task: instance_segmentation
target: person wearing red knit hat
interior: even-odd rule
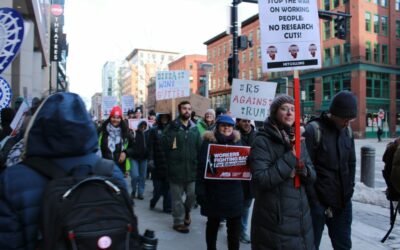
[[[125,165],[126,157],[126,149],[128,146],[128,132],[126,124],[123,121],[123,112],[119,106],[114,106],[111,111],[109,118],[102,124],[101,131],[99,137],[99,143],[101,151],[103,158],[113,160],[120,168],[125,175],[126,171]]]

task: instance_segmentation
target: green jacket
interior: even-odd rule
[[[191,121],[188,129],[184,129],[179,118],[173,121],[165,128],[162,138],[163,147],[167,158],[168,172],[168,179],[173,182],[191,182],[196,180],[196,176],[198,155],[201,145],[201,138],[197,126]]]
[[[203,119],[202,119],[197,122],[197,126],[199,130],[201,136],[203,136],[203,134],[207,131],[213,131],[215,127],[215,123],[214,123],[210,126],[207,125]]]

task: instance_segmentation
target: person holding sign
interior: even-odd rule
[[[294,132],[295,111],[293,98],[287,95],[281,95],[274,99],[270,107],[270,114],[263,127],[257,134],[254,140],[248,161],[250,165],[255,189],[255,199],[252,218],[251,233],[251,239],[252,249],[305,249],[310,250],[315,249],[314,244],[313,226],[305,186],[313,183],[316,178],[315,172],[304,143],[301,144],[301,156],[299,162],[296,158],[294,138]],[[301,178],[301,188],[296,188],[294,184],[294,177],[297,173]]]
[[[206,131],[203,136],[203,142],[199,157],[199,162],[197,174],[196,189],[197,200],[201,208],[201,214],[207,217],[206,234],[207,250],[215,250],[219,226],[222,218],[226,219],[227,223],[228,237],[228,249],[231,250],[239,249],[240,244],[239,241],[241,230],[241,216],[243,208],[243,192],[240,180],[226,180],[206,179],[204,178],[207,159],[209,158],[208,153],[209,144],[236,145],[241,145],[240,133],[234,129],[235,122],[229,115],[222,115],[217,119],[215,131]]]

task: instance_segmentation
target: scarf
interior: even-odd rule
[[[235,137],[234,133],[230,134],[232,135],[226,136],[222,134],[217,130],[215,133],[215,136],[218,143],[223,144],[228,144],[233,142],[235,138]]]
[[[109,133],[108,138],[108,147],[112,154],[113,153],[114,153],[116,149],[116,145],[120,143],[121,143],[121,128],[119,127],[115,127],[110,123],[108,123],[106,128],[108,133]]]

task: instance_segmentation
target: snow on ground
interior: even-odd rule
[[[389,208],[389,201],[386,199],[385,190],[384,188],[379,189],[367,187],[365,184],[358,182],[355,186],[354,194],[352,200],[355,201],[363,203],[375,205],[380,206],[385,208]]]

